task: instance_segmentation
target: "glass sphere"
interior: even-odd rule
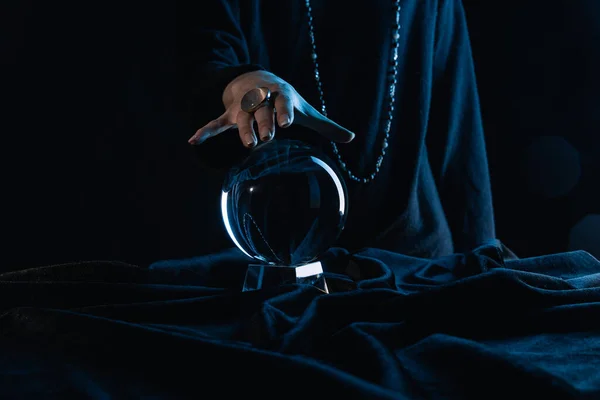
[[[311,262],[332,246],[343,230],[348,210],[348,196],[345,184],[334,163],[318,150],[300,141],[285,139],[275,139],[255,147],[244,161],[230,170],[223,185],[221,204],[222,217],[227,231],[234,244],[248,256],[270,265],[295,266]]]

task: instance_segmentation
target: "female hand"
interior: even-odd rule
[[[270,72],[262,71],[255,71],[240,75],[229,83],[224,91],[222,99],[226,110],[221,116],[202,127],[187,141],[191,144],[200,144],[207,139],[220,134],[232,128],[237,127],[241,141],[247,147],[254,147],[257,143],[257,133],[261,141],[268,141],[274,137],[276,125],[284,129],[294,123],[311,129],[333,141],[345,143],[349,142],[354,138],[354,134],[323,115],[305,101],[291,85]],[[271,102],[252,113],[245,112],[241,108],[241,100],[248,91],[265,86],[272,92]],[[258,128],[258,133],[254,128],[255,121]]]

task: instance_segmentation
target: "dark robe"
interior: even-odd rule
[[[468,250],[494,239],[495,234],[490,182],[475,74],[465,14],[460,0],[403,0],[401,4],[400,58],[394,117],[387,152],[379,174],[373,182],[364,184],[347,179],[350,209],[345,230],[336,245],[351,250],[374,247],[420,257],[435,257]],[[224,112],[221,97],[225,84],[241,73],[261,68],[272,72],[292,84],[309,103],[321,109],[314,76],[305,2],[301,0],[285,1],[266,0],[220,1],[202,1],[202,8],[210,5],[211,11],[183,13],[195,70],[194,95],[198,128]],[[338,146],[346,163],[357,176],[370,175],[380,153],[384,118],[394,16],[391,0],[365,2],[313,1],[314,29],[321,77],[329,117],[356,134],[355,141]],[[196,147],[203,165],[219,168],[228,167],[246,154],[236,131],[229,131]],[[293,126],[285,130],[277,129],[276,136],[300,137],[319,146],[332,156],[330,142]]]

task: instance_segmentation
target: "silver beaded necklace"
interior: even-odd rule
[[[335,142],[331,142],[333,152],[335,155],[342,170],[346,172],[349,178],[357,182],[366,183],[373,181],[379,172],[385,156],[393,117],[397,79],[398,65],[398,53],[400,34],[400,0],[393,0],[393,9],[395,16],[395,22],[392,37],[392,44],[389,73],[388,78],[389,86],[386,96],[388,103],[387,111],[384,123],[384,135],[381,145],[381,152],[377,159],[375,167],[371,174],[361,177],[356,176],[348,167],[344,161]],[[310,0],[305,0],[307,11],[310,41],[312,46],[312,58],[314,65],[314,75],[321,104],[321,113],[327,118],[327,113],[319,70],[315,40],[311,3]]]

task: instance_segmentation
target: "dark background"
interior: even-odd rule
[[[181,96],[187,80],[184,50],[179,47],[176,3],[158,1],[137,5],[113,1],[52,3],[38,0],[3,0],[0,4],[0,72],[2,155],[2,251],[0,271],[82,260],[110,259],[145,265],[157,260],[196,256],[231,244],[222,228],[218,205],[219,179],[202,175],[187,139],[197,127]],[[465,1],[470,26],[490,158],[499,238],[522,257],[583,248],[600,258],[600,74],[600,2],[596,0],[507,1]]]

